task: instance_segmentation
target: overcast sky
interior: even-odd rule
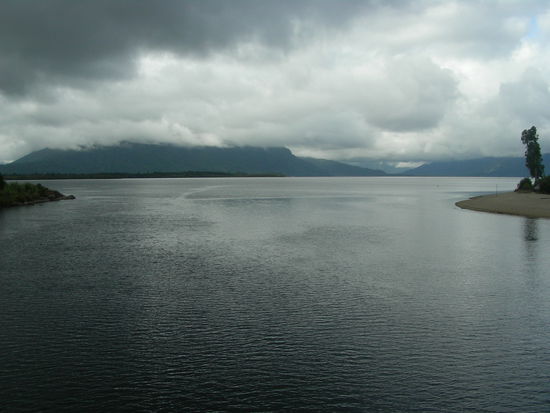
[[[0,9],[0,162],[10,161],[42,147],[69,148],[126,141],[169,142],[186,145],[232,145],[287,146],[296,154],[336,159],[369,158],[403,162],[496,155],[522,155],[521,130],[537,125],[543,152],[550,152],[550,1],[492,1],[274,0],[39,0],[33,1],[1,0]]]

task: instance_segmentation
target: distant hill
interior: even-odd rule
[[[405,172],[405,175],[414,176],[466,176],[509,177],[522,177],[529,176],[529,172],[525,166],[525,157],[486,157],[476,159],[439,162],[433,162]],[[544,154],[543,160],[548,172],[550,172],[550,154]]]
[[[321,170],[328,176],[379,176],[388,175],[384,172],[377,169],[372,169],[350,165],[348,164],[336,161],[306,157],[301,157],[300,159]]]
[[[75,174],[116,173],[142,173],[198,171],[234,172],[253,174],[275,173],[291,176],[377,176],[386,174],[379,170],[357,167],[334,161],[295,157],[287,148],[232,147],[227,148],[209,147],[186,147],[164,144],[150,144],[124,143],[117,146],[103,146],[80,150],[43,149],[29,154],[9,164],[0,165],[0,174],[44,174],[48,173]]]

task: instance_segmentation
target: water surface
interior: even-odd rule
[[[513,189],[519,178],[227,178],[223,179],[162,179],[47,181],[42,183],[78,199],[0,211],[0,399],[6,411],[312,411],[403,411],[550,412],[550,221],[466,211],[455,208],[454,202],[475,195]]]

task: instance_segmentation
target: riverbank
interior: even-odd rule
[[[546,194],[514,192],[488,195],[474,197],[470,199],[457,202],[455,205],[461,208],[477,211],[523,216],[533,218],[550,218],[550,195]]]

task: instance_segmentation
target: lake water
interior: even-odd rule
[[[459,210],[453,202],[476,195],[514,189],[517,178],[238,178],[234,179],[165,179],[45,181],[46,185],[78,199],[0,211],[0,411],[213,411],[550,412],[550,221]]]

